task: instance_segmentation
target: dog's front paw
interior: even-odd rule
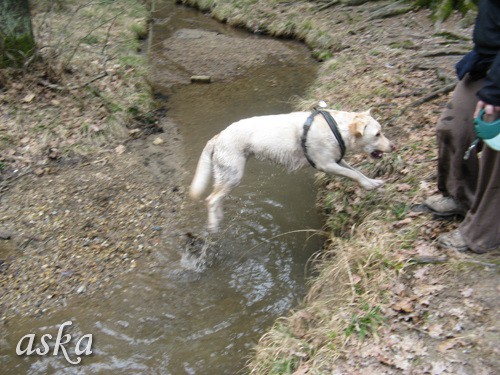
[[[369,190],[373,190],[379,188],[384,185],[385,182],[383,180],[369,179],[365,180],[367,181],[363,181],[362,186],[364,189]]]

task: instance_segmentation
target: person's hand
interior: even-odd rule
[[[485,103],[484,101],[480,100],[477,104],[474,114],[474,118],[476,118],[479,114],[479,113],[483,108],[485,111],[485,116],[484,120],[490,122],[494,120],[499,117],[500,117],[500,106],[496,106],[489,104]]]

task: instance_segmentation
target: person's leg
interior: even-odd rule
[[[458,83],[454,91],[452,98],[443,112],[437,126],[438,158],[438,188],[445,197],[450,197],[461,203],[466,210],[470,208],[474,200],[479,169],[476,149],[471,153],[468,160],[464,160],[464,154],[476,137],[473,126],[473,116],[477,101],[476,93],[482,86],[483,80],[473,81],[466,77]]]
[[[475,252],[482,253],[500,248],[500,152],[492,149],[485,145],[480,156],[480,166],[475,198],[470,209],[459,227],[459,231],[463,238],[469,249]]]

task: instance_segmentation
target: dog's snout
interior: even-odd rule
[[[393,143],[392,142],[390,146],[391,152],[396,151],[397,148],[395,144]]]

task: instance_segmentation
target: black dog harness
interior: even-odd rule
[[[340,148],[341,153],[340,157],[337,161],[338,164],[342,160],[344,156],[346,151],[346,147],[343,139],[341,135],[336,122],[329,112],[322,110],[314,109],[310,115],[306,120],[303,126],[303,133],[301,139],[301,145],[305,156],[308,161],[312,167],[316,168],[316,165],[309,155],[307,151],[307,147],[306,143],[307,139],[307,135],[309,131],[315,117],[319,114],[321,114],[328,124],[338,143]]]

